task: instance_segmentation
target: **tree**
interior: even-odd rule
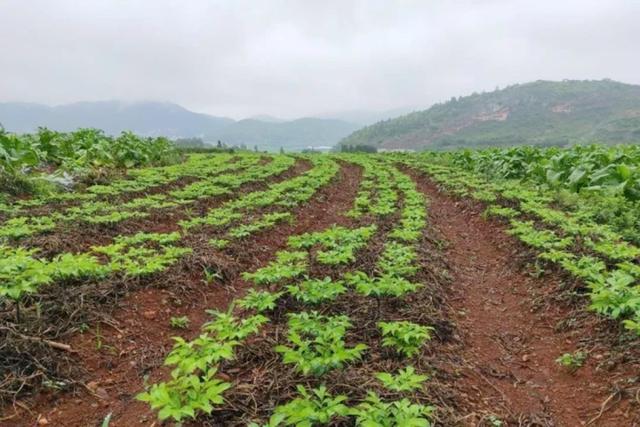
[[[357,152],[374,153],[378,152],[376,147],[364,144],[358,144],[352,145],[342,144],[341,147],[341,151],[344,152]]]

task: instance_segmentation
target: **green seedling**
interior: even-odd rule
[[[565,353],[556,359],[556,363],[564,367],[569,369],[570,371],[574,371],[582,367],[587,358],[587,353],[582,351],[577,351],[573,353]]]
[[[209,268],[205,267],[203,270],[204,279],[203,280],[205,284],[209,285],[213,284],[215,280],[218,280],[222,279],[222,275],[217,271],[210,270]]]
[[[431,327],[419,325],[408,321],[396,321],[392,322],[379,322],[378,325],[382,333],[383,339],[382,343],[383,347],[393,347],[400,353],[409,357],[417,353],[425,342],[431,338],[431,332],[435,329]]]
[[[400,369],[396,375],[385,372],[376,373],[376,377],[383,385],[387,389],[391,391],[401,392],[419,389],[422,387],[422,383],[428,379],[428,376],[416,374],[415,370],[412,366],[408,366],[404,369]]]
[[[182,316],[180,317],[171,317],[170,322],[170,326],[173,328],[180,329],[184,329],[188,328],[190,321],[188,317],[186,316]]]

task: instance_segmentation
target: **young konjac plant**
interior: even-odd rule
[[[225,341],[242,341],[250,335],[258,332],[260,326],[268,322],[268,318],[260,314],[257,314],[244,319],[240,319],[231,314],[232,306],[227,313],[214,310],[207,310],[207,313],[211,315],[214,319],[203,326],[204,330],[214,335],[218,340]]]
[[[429,326],[424,326],[407,321],[393,321],[391,322],[378,322],[378,325],[381,330],[383,338],[382,343],[383,347],[392,347],[404,355],[408,357],[412,356],[417,353],[425,342],[431,338],[431,332],[435,329]]]
[[[347,396],[343,395],[333,396],[329,393],[324,385],[310,391],[307,391],[304,386],[298,384],[297,389],[300,396],[285,404],[277,406],[265,427],[291,426],[308,427],[323,425],[327,425],[337,417],[346,417],[349,413],[349,408],[343,403],[347,400]],[[258,424],[252,423],[248,427],[259,427]]]
[[[139,400],[148,403],[152,409],[159,411],[157,416],[161,420],[172,419],[180,425],[184,419],[196,417],[199,412],[209,414],[214,409],[214,405],[221,405],[223,401],[223,392],[232,386],[231,384],[215,378],[216,368],[210,368],[202,375],[191,374],[185,375],[176,372],[172,373],[172,380],[151,385],[150,389],[135,396]]]
[[[413,283],[402,277],[391,275],[385,275],[378,277],[372,277],[360,271],[352,272],[348,273],[344,276],[350,285],[355,287],[356,291],[361,294],[367,296],[372,296],[377,298],[384,297],[400,297],[404,295],[415,291],[422,286],[421,284]]]
[[[431,406],[426,406],[421,404],[413,403],[407,398],[398,401],[388,402],[383,401],[376,393],[370,391],[364,401],[354,408],[350,410],[350,414],[356,417],[356,426],[371,427],[431,427],[430,417],[435,409]]]
[[[238,306],[244,309],[251,309],[255,310],[259,313],[269,310],[275,309],[278,299],[282,296],[282,292],[273,293],[266,291],[257,291],[254,289],[249,289],[245,297],[238,301]]]
[[[232,360],[234,357],[234,347],[238,345],[238,341],[227,340],[223,341],[204,333],[191,341],[187,341],[180,337],[174,337],[175,343],[173,348],[165,360],[165,365],[174,366],[173,372],[176,374],[186,375],[199,372],[206,372],[209,367],[214,366],[223,360]]]
[[[417,374],[412,366],[408,366],[404,369],[400,369],[396,375],[385,372],[376,373],[376,377],[383,385],[387,389],[391,391],[400,392],[416,390],[422,388],[422,383],[428,379],[428,375],[423,375]]]
[[[347,290],[342,281],[333,281],[328,276],[323,279],[309,279],[301,282],[295,285],[291,285],[287,286],[288,293],[298,300],[310,304],[316,304],[327,301],[334,300],[340,295],[346,292]]]
[[[306,272],[308,267],[308,253],[305,251],[281,251],[276,254],[276,260],[252,273],[243,272],[242,276],[244,280],[249,280],[260,285],[273,284],[281,281],[295,278]]]
[[[343,367],[345,363],[359,359],[367,346],[363,344],[357,344],[353,347],[347,347],[344,338],[347,329],[351,326],[347,316],[326,316],[313,312],[303,312],[298,314],[290,314],[288,324],[289,328],[288,339],[292,346],[280,345],[276,346],[275,351],[283,354],[283,362],[287,364],[292,363],[304,375],[310,375],[320,376],[333,369]]]

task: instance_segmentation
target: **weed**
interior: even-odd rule
[[[587,353],[582,351],[577,351],[573,353],[565,353],[556,359],[556,363],[562,366],[567,368],[572,371],[579,369],[584,363],[587,357]]]

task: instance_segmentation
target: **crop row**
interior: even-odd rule
[[[208,172],[204,178],[179,189],[172,190],[165,194],[158,194],[146,195],[132,199],[126,202],[86,201],[78,206],[69,207],[61,212],[55,212],[49,215],[35,216],[19,216],[8,219],[0,228],[0,238],[15,239],[51,231],[60,223],[75,223],[79,221],[90,224],[114,224],[132,218],[139,218],[148,216],[150,210],[160,210],[170,208],[185,207],[200,199],[230,194],[242,185],[249,182],[259,182],[271,176],[279,174],[291,167],[296,160],[288,156],[279,156],[268,163],[263,165],[256,165],[257,160],[256,156],[247,156],[233,163],[234,172],[230,173],[214,175],[229,168],[225,163],[218,163],[213,156],[211,168],[202,168]]]
[[[378,300],[378,313],[369,313],[375,318],[381,347],[392,349],[396,356],[408,360],[415,356],[431,336],[432,328],[405,320],[381,318],[380,305],[386,299],[400,299],[420,289],[422,285],[410,281],[420,268],[416,249],[426,223],[425,199],[409,178],[390,165],[376,160],[357,159],[365,169],[386,169],[383,173],[370,173],[372,184],[365,183],[365,189],[375,187],[384,192],[394,192],[393,200],[398,202],[402,193],[402,206],[397,224],[388,234],[373,272],[359,271],[357,254],[381,236],[376,222],[353,227],[333,226],[321,231],[290,236],[287,249],[277,252],[272,262],[256,271],[243,273],[243,278],[255,285],[245,295],[232,303],[226,313],[211,311],[212,320],[202,326],[200,335],[189,341],[179,338],[164,362],[172,368],[170,379],[152,385],[137,397],[158,411],[159,418],[179,421],[209,413],[224,406],[224,394],[238,385],[228,382],[229,375],[220,376],[236,357],[238,347],[255,344],[263,335],[260,331],[279,318],[278,311],[290,305],[286,301],[295,301],[300,311],[287,313],[286,333],[272,350],[281,356],[281,364],[291,365],[301,380],[296,386],[297,396],[286,402],[278,402],[265,426],[326,424],[339,418],[352,417],[357,425],[429,426],[433,408],[404,398],[389,401],[371,389],[356,404],[351,404],[352,396],[331,393],[325,383],[329,373],[357,363],[366,357],[369,346],[363,342],[350,343],[347,337],[360,327],[348,313],[324,315],[325,309],[339,299],[357,295]],[[408,365],[396,372],[379,372],[374,375],[382,388],[401,394],[421,389],[426,377]],[[371,213],[371,206],[362,198],[355,203],[358,211]],[[336,268],[334,278],[317,273],[326,268]],[[304,385],[306,377],[315,379],[316,386],[310,388]],[[398,210],[394,202],[392,211]]]
[[[215,247],[222,248],[233,238],[244,238],[251,234],[272,226],[281,221],[291,219],[290,210],[309,200],[320,188],[328,184],[337,174],[339,167],[336,162],[327,157],[312,156],[308,159],[312,164],[312,168],[301,175],[282,182],[272,184],[264,191],[256,191],[245,194],[242,198],[234,199],[224,203],[220,207],[209,210],[201,216],[195,216],[180,222],[180,226],[186,231],[204,227],[219,234],[221,229],[226,232],[211,241]],[[244,222],[249,217],[254,219],[248,223]]]
[[[37,257],[38,250],[0,245],[0,252],[3,256],[0,262],[0,298],[9,298],[17,302],[25,295],[36,292],[43,285],[75,279],[100,279],[112,274],[120,273],[130,277],[137,277],[161,271],[192,250],[178,244],[189,231],[186,226],[181,234],[177,232],[165,233],[143,233],[115,236],[112,244],[92,247],[87,253],[61,253],[48,260]],[[335,162],[322,158],[314,161],[314,167],[303,175],[280,183],[271,184],[266,190],[252,192],[241,198],[231,200],[223,205],[222,210],[232,214],[227,217],[237,221],[237,225],[229,231],[229,238],[243,238],[274,225],[279,221],[290,218],[290,209],[307,200],[321,187],[327,184],[338,170]],[[292,164],[289,156],[279,156],[262,168],[237,176],[231,185],[236,188],[239,182],[251,180],[263,180],[272,174],[279,173]],[[246,212],[272,206],[279,206],[280,212],[265,213],[255,222],[242,223]],[[223,245],[218,241],[214,243],[217,248]]]
[[[637,220],[640,214],[640,145],[608,146],[595,145],[587,146],[577,145],[569,148],[516,147],[507,149],[467,150],[428,156],[448,163],[466,171],[471,171],[493,180],[514,180],[538,187],[551,190],[557,204],[561,205],[563,209],[602,224],[606,224],[636,244],[640,244],[640,227]]]
[[[0,204],[0,212],[8,216],[24,215],[30,213],[30,209],[43,206],[53,209],[62,203],[66,205],[89,200],[100,200],[148,190],[164,185],[170,184],[184,177],[193,177],[201,179],[229,170],[238,168],[237,161],[242,160],[248,163],[249,159],[253,159],[253,163],[258,163],[260,156],[245,153],[241,156],[236,156],[226,153],[220,153],[213,156],[208,154],[193,154],[186,157],[184,161],[165,166],[128,169],[124,177],[113,179],[106,183],[95,184],[73,191],[53,191],[40,193],[28,198],[15,198]]]
[[[361,218],[363,215],[370,214],[381,216],[389,215],[395,211],[398,198],[394,176],[390,168],[386,167],[383,160],[375,157],[364,155],[350,155],[344,157],[351,162],[357,164],[363,168],[363,178],[352,209],[346,214],[353,218]]]
[[[490,182],[478,172],[462,170],[458,165],[444,165],[441,156],[425,156],[420,159],[406,159],[407,163],[426,172],[441,185],[456,194],[471,197],[487,204],[486,214],[505,218],[510,224],[509,233],[517,237],[525,244],[536,250],[540,260],[555,264],[575,278],[581,280],[586,284],[591,302],[590,308],[599,313],[615,319],[621,319],[626,328],[640,333],[640,288],[637,283],[640,278],[640,266],[638,262],[640,248],[624,240],[623,236],[606,224],[598,224],[588,215],[582,215],[578,212],[570,212],[554,207],[558,190],[523,180],[494,180]]]

